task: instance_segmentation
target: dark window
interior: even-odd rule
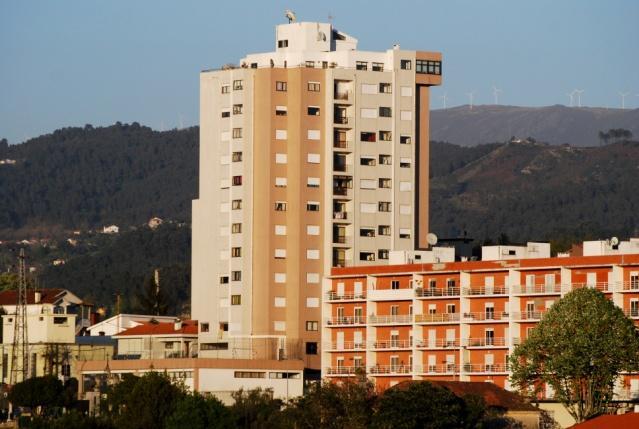
[[[232,200],[232,210],[238,210],[242,208],[242,200],[240,199],[234,199],[236,200]]]
[[[388,93],[388,94],[392,93],[392,84],[388,83],[380,83],[379,86],[379,92],[382,93]]]
[[[317,342],[307,342],[306,345],[306,354],[309,355],[317,355],[318,351],[318,349]]]
[[[238,186],[242,185],[242,176],[233,176],[232,181],[233,186]]]
[[[378,259],[382,260],[386,260],[389,259],[389,250],[387,249],[379,249],[378,252]]]
[[[378,205],[378,211],[381,212],[390,212],[391,210],[391,202],[379,202]]]
[[[241,305],[241,295],[231,295],[231,305]]]
[[[243,81],[241,80],[234,80],[233,83],[233,89],[236,90],[242,90],[243,88]]]
[[[242,272],[240,271],[232,271],[231,273],[231,277],[233,281],[241,281],[242,276]]]
[[[242,160],[242,152],[233,152],[232,155],[232,161],[235,162],[241,162]]]
[[[226,118],[230,117],[230,111],[225,111],[221,112],[221,118]]]
[[[316,82],[308,82],[308,91],[315,92],[319,92],[320,90],[320,83]]]
[[[232,247],[231,250],[231,256],[234,257],[241,257],[241,247]]]
[[[231,232],[234,233],[241,233],[242,231],[242,224],[240,223],[233,223],[232,225]]]
[[[374,132],[361,132],[360,136],[360,140],[364,142],[375,142],[376,140],[376,133]]]
[[[409,136],[404,135],[400,136],[400,144],[411,144],[411,137]]]
[[[281,81],[276,81],[276,91],[287,91],[287,82]]]
[[[437,75],[441,75],[441,61],[421,60],[416,60],[416,73],[425,74]]]
[[[306,321],[306,331],[318,331],[319,329],[319,322],[317,321]]]
[[[382,63],[377,62],[373,62],[372,65],[372,70],[375,71],[380,71],[380,72],[384,70],[384,64]]]
[[[67,317],[54,317],[53,323],[56,324],[66,324],[67,322]]]
[[[288,40],[279,40],[278,43],[278,48],[283,48],[288,47]]]
[[[308,68],[314,68],[315,66],[315,65],[314,61],[305,61],[305,66]]]
[[[232,133],[232,137],[235,138],[241,138],[242,136],[242,128],[233,128]]]
[[[382,117],[392,117],[392,109],[389,107],[379,107],[379,116]]]
[[[199,346],[201,350],[228,350],[228,343],[203,343]]]
[[[229,282],[229,277],[227,276],[221,276],[220,279],[220,284],[228,284]]]
[[[209,323],[201,323],[200,326],[200,331],[203,332],[209,332]]]
[[[359,70],[367,70],[368,67],[368,63],[363,61],[357,61],[356,64],[356,69]]]
[[[315,106],[309,106],[307,109],[307,114],[310,116],[320,116],[320,108]]]
[[[411,70],[412,68],[412,64],[411,60],[400,60],[400,65],[401,69],[406,70]]]
[[[233,114],[242,114],[243,106],[242,104],[234,104],[233,107]]]

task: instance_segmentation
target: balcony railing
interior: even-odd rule
[[[325,373],[328,375],[342,375],[346,376],[350,375],[354,375],[359,372],[365,372],[365,368],[356,366],[333,366],[325,368]]]
[[[630,291],[639,293],[639,281],[637,280],[633,280],[631,281],[619,282],[617,285],[617,290],[624,291]]]
[[[513,294],[517,295],[536,294],[560,294],[562,291],[562,286],[559,284],[539,284],[535,285],[517,285],[511,286]]]
[[[333,193],[334,195],[343,196],[347,196],[348,194],[349,189],[351,189],[350,187],[344,186],[334,186],[333,189]]]
[[[369,373],[378,375],[391,374],[412,374],[412,369],[410,365],[398,364],[396,365],[382,365],[384,366],[377,365],[369,367]]]
[[[411,340],[394,340],[378,340],[369,342],[369,347],[373,349],[383,350],[392,349],[407,349],[412,348],[413,344]]]
[[[459,365],[455,364],[437,364],[431,365],[415,366],[415,373],[432,374],[453,374],[459,372]]]
[[[460,318],[460,313],[436,313],[434,314],[419,314],[415,315],[415,323],[440,323],[459,322]]]
[[[335,301],[358,300],[366,300],[366,293],[362,291],[363,292],[355,293],[351,292],[345,293],[338,293],[333,291],[327,292],[327,301]]]
[[[348,149],[351,147],[351,143],[349,141],[345,140],[334,140],[333,145],[334,148],[341,149]]]
[[[363,342],[345,341],[343,342],[329,342],[324,344],[324,349],[327,351],[338,351],[359,350],[366,350],[366,343]]]
[[[339,100],[348,100],[350,97],[351,91],[335,91],[334,94],[334,99]]]
[[[463,320],[466,322],[496,321],[504,320],[508,320],[509,316],[509,312],[502,312],[498,311],[490,312],[486,311],[484,312],[472,312],[463,314]]]
[[[564,288],[566,292],[576,289],[581,288],[591,288],[599,290],[603,292],[612,292],[614,288],[614,283],[602,282],[586,282],[584,283],[573,283]]]
[[[463,371],[466,373],[503,373],[508,372],[508,365],[504,364],[470,364],[468,363],[463,365]]]
[[[348,217],[347,212],[343,211],[336,211],[338,212],[333,212],[333,219],[340,220],[346,220]]]
[[[366,316],[349,316],[347,317],[335,317],[329,318],[325,320],[325,324],[329,326],[355,325],[366,325]]]
[[[459,348],[460,344],[459,339],[435,339],[431,340],[425,340],[419,341],[416,345],[417,348],[434,349],[452,349]]]
[[[484,286],[482,287],[472,287],[463,289],[463,294],[469,296],[498,295],[508,295],[508,287],[504,286]]]
[[[368,316],[368,320],[369,324],[409,324],[413,323],[413,315],[383,315],[379,316],[377,315],[372,315]]]
[[[628,317],[635,319],[635,318],[639,318],[639,309],[624,309],[624,314]]]
[[[460,297],[460,288],[456,287],[447,287],[442,289],[434,288],[419,288],[415,289],[415,295],[418,297]]]
[[[334,123],[337,124],[348,124],[349,122],[349,118],[346,116],[335,116],[334,119]]]
[[[464,340],[464,345],[468,347],[503,347],[507,346],[507,339],[502,337],[495,337],[491,338],[487,337],[485,338],[468,338]]]
[[[526,311],[524,312],[513,312],[511,315],[512,320],[519,321],[536,321],[541,320],[546,311]]]

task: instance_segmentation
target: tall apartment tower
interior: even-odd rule
[[[331,267],[385,264],[390,251],[426,248],[425,238],[428,231],[429,144],[429,87],[441,83],[441,53],[401,50],[398,45],[384,52],[357,51],[357,40],[325,23],[295,22],[277,26],[275,52],[247,55],[239,65],[200,73],[200,155],[199,198],[193,201],[192,294],[192,317],[200,321],[200,357],[287,357],[304,359],[307,368],[320,369],[321,278]]]

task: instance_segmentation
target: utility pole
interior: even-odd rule
[[[19,257],[19,280],[16,306],[14,316],[14,332],[12,348],[11,363],[10,384],[14,385],[19,382],[26,380],[28,373],[28,335],[26,310],[27,302],[27,289],[26,278],[25,257],[24,248],[21,247]]]

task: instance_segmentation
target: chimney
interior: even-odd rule
[[[176,319],[174,323],[174,330],[177,331],[181,330],[182,328],[182,321],[180,319]]]
[[[35,291],[34,294],[34,303],[37,304],[41,302],[42,294],[40,291]]]

